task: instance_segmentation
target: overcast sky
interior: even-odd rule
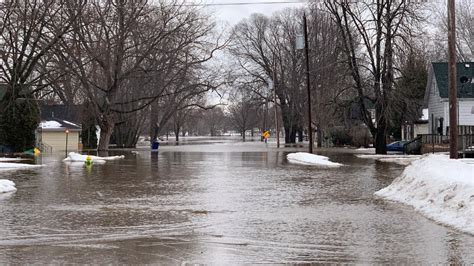
[[[234,25],[244,18],[248,18],[252,13],[261,13],[266,15],[270,15],[274,12],[285,8],[292,7],[300,7],[304,5],[304,3],[284,3],[280,4],[270,4],[248,5],[239,5],[217,6],[211,6],[203,7],[214,13],[216,18],[218,22],[226,23],[231,26]],[[210,0],[201,2],[204,4],[208,4],[235,3],[248,3],[271,2],[276,2],[283,1],[288,2],[288,0]],[[289,0],[296,2],[299,0]]]
[[[218,5],[202,7],[207,11],[212,13],[218,23],[228,29],[242,20],[242,19],[247,18],[253,13],[260,13],[269,16],[274,12],[287,8],[304,6],[303,2],[299,3],[266,4],[238,5],[228,5],[222,6]],[[195,0],[199,3],[204,4],[239,3],[247,3],[270,2],[278,2],[282,1],[287,2],[298,2],[298,0]],[[226,99],[222,99],[217,94],[208,94],[208,100],[210,104],[214,104],[226,102]],[[218,51],[215,55],[215,61],[216,59],[218,64],[229,60],[226,54]],[[224,98],[226,97],[224,92]]]

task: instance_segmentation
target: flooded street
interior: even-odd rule
[[[240,143],[233,140],[203,140],[177,146],[163,144],[155,154],[148,150],[111,152],[110,154],[125,154],[125,159],[94,166],[89,170],[81,163],[63,163],[64,154],[45,155],[41,158],[42,168],[0,173],[1,177],[15,182],[18,192],[0,196],[0,264],[61,263],[111,264],[190,263],[221,264],[323,262],[356,263],[421,263],[425,264],[474,263],[474,237],[437,224],[403,205],[387,202],[373,197],[374,192],[390,184],[403,170],[403,166],[357,158],[347,150],[341,149],[316,151],[345,166],[335,169],[329,169],[289,164],[285,155],[304,148],[274,148],[274,144],[255,142]]]

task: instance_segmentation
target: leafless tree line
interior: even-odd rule
[[[424,89],[426,83],[428,62],[430,57],[422,43],[426,38],[422,25],[427,22],[423,12],[428,10],[427,2],[420,1],[377,0],[373,1],[359,1],[340,0],[336,1],[314,1],[304,8],[283,11],[270,17],[256,14],[238,24],[233,30],[233,41],[230,50],[242,70],[236,81],[247,86],[251,93],[272,102],[269,81],[274,79],[278,105],[281,110],[286,142],[295,142],[296,132],[301,132],[306,124],[305,106],[307,102],[304,87],[304,59],[302,53],[295,49],[295,39],[302,31],[301,19],[304,11],[308,16],[310,76],[313,96],[313,124],[317,129],[319,142],[335,127],[346,124],[347,117],[356,110],[357,118],[363,122],[375,140],[376,153],[385,153],[387,137],[392,129],[400,126],[401,121],[416,121],[421,108]],[[472,30],[472,15],[460,14],[459,23],[465,33],[461,34],[459,47],[469,52],[468,40]]]
[[[458,0],[456,3],[456,22],[456,45],[457,61],[466,62],[470,62],[474,61],[474,2],[470,0]],[[447,40],[446,38],[448,29],[447,14],[447,8],[444,1],[437,1],[432,3],[431,8],[432,17],[430,19],[434,26],[432,29],[433,33],[428,35],[430,39],[425,41],[427,48],[432,50],[430,56],[432,60],[445,61],[447,60]]]
[[[277,98],[276,104],[281,111],[281,117],[283,124],[286,143],[294,143],[298,138],[301,142],[307,121],[305,114],[307,100],[304,62],[305,60],[303,52],[296,49],[295,44],[296,37],[302,34],[302,22],[303,12],[307,13],[308,18],[310,74],[313,106],[312,112],[314,118],[312,122],[317,130],[319,147],[326,131],[335,124],[341,121],[340,103],[347,93],[341,93],[348,90],[347,70],[341,58],[343,54],[340,46],[342,41],[340,33],[328,12],[323,12],[315,5],[311,5],[307,8],[285,10],[270,17],[256,14],[238,24],[234,29],[233,42],[230,50],[242,70],[235,82],[245,85],[251,93],[259,97],[264,101],[273,102],[272,93],[276,92]],[[274,84],[275,91],[270,84]]]
[[[216,33],[215,25],[207,14],[198,8],[185,5],[183,1],[174,0],[157,2],[120,0],[96,0],[82,1],[60,0],[42,1],[38,0],[24,1],[7,0],[0,3],[0,11],[2,15],[0,48],[2,63],[0,67],[2,82],[10,85],[5,98],[11,103],[23,93],[33,99],[56,100],[68,105],[85,103],[94,121],[100,128],[99,150],[106,150],[116,126],[119,130],[117,137],[124,146],[134,146],[146,120],[154,129],[154,139],[159,132],[160,123],[166,123],[174,113],[193,106],[206,107],[204,94],[219,87],[223,83],[221,75],[205,64],[225,45],[225,41]]]

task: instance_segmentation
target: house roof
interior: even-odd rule
[[[456,76],[457,98],[474,98],[474,62],[468,62],[464,63],[456,63]],[[441,98],[449,98],[448,89],[448,63],[444,62],[437,62],[432,64],[434,73],[437,85],[439,92]],[[467,77],[467,82],[463,84],[460,82],[461,78],[466,79]]]
[[[66,120],[54,119],[50,119],[46,120],[42,120],[38,127],[43,131],[64,131],[67,129],[72,132],[73,131],[81,131],[81,127],[79,125],[72,122]]]
[[[71,121],[82,121],[81,114],[83,107],[82,105],[69,105],[69,106],[61,104],[40,104],[41,112],[41,120],[50,120],[55,119]]]

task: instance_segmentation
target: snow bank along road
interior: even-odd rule
[[[442,224],[448,225],[467,233],[474,234],[474,165],[460,160],[450,160],[447,155],[435,155],[423,156],[421,159],[412,162],[404,171],[401,176],[395,179],[391,185],[375,193],[379,197],[413,206],[418,211],[430,218]]]

